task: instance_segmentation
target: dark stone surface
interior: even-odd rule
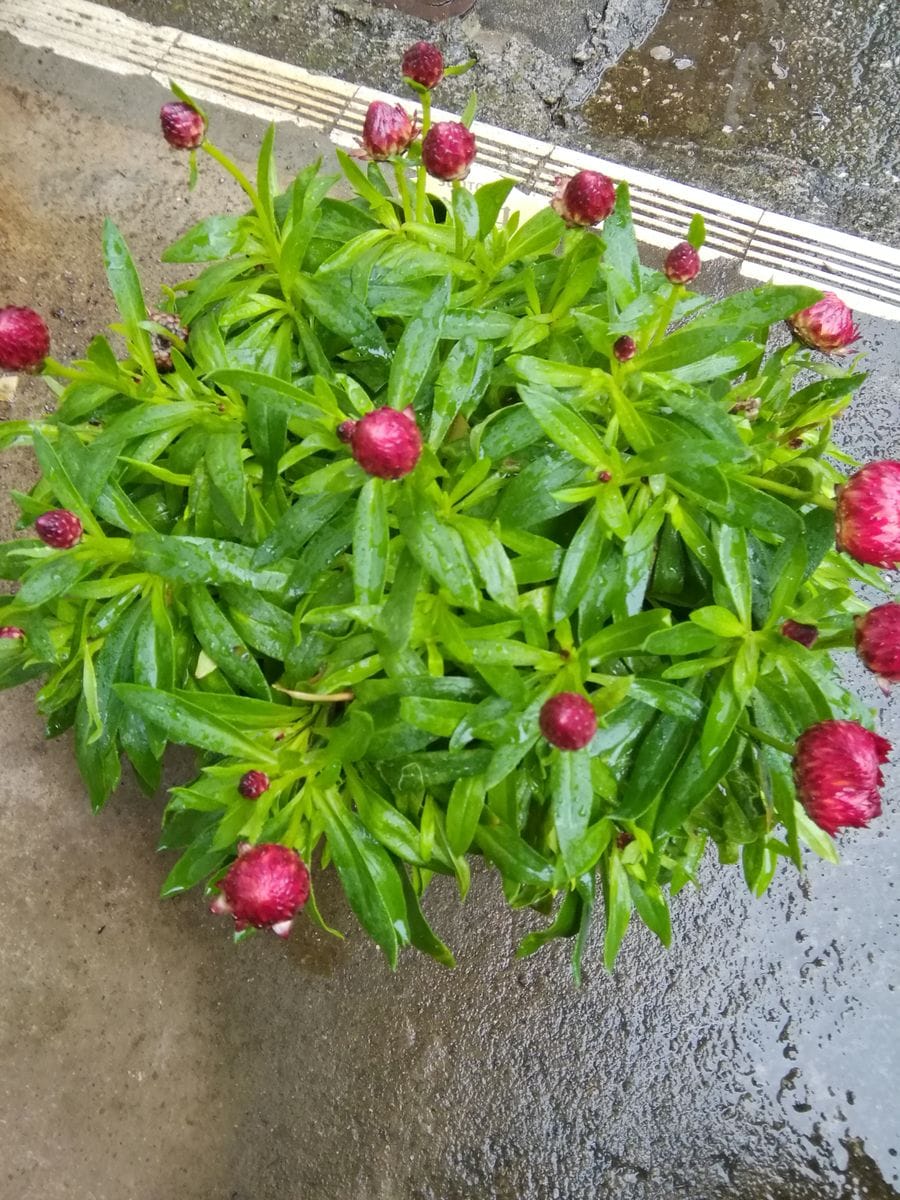
[[[784,868],[767,898],[749,900],[737,872],[706,863],[702,893],[685,893],[675,904],[675,946],[667,955],[644,930],[630,931],[615,975],[602,972],[596,938],[588,952],[585,987],[572,988],[564,945],[519,964],[511,952],[533,918],[506,910],[493,875],[479,870],[464,909],[445,880],[426,897],[429,916],[460,959],[455,973],[409,955],[394,976],[354,926],[330,873],[317,882],[321,907],[350,937],[337,943],[300,922],[287,945],[267,936],[233,948],[226,920],[208,916],[198,894],[163,903],[156,896],[168,864],[153,854],[161,805],[126,785],[102,814],[91,816],[67,738],[46,744],[25,690],[0,696],[0,800],[4,838],[0,957],[0,1129],[0,1197],[16,1200],[679,1200],[885,1200],[897,1196],[900,942],[898,770],[891,770],[883,819],[843,838],[840,869],[811,861],[803,879]],[[159,281],[178,275],[155,261],[166,242],[208,211],[238,203],[235,190],[205,167],[196,193],[187,193],[185,160],[165,147],[156,128],[162,92],[148,84],[96,74],[0,38],[0,178],[0,298],[50,312],[55,354],[73,356],[114,313],[102,276],[98,233],[103,213],[113,214],[131,244],[152,298]],[[842,441],[861,455],[899,455],[900,358],[896,327],[862,318],[873,374],[841,428]],[[250,162],[262,136],[259,124],[214,112],[219,142]],[[900,709],[857,671],[853,680],[900,745]],[[324,148],[286,130],[280,140],[285,173]],[[41,411],[48,394],[30,379],[12,397],[10,417]],[[0,484],[26,487],[34,475],[29,457],[3,457]],[[717,292],[736,285],[734,274],[706,268],[705,284]],[[8,503],[0,508],[3,536],[13,527]],[[186,777],[185,760],[172,762],[172,776]]]

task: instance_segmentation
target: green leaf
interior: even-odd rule
[[[188,584],[233,584],[251,586],[264,593],[282,595],[288,590],[290,579],[288,571],[276,563],[263,570],[256,566],[254,548],[223,540],[183,536],[170,537],[153,533],[138,533],[131,539],[135,561],[142,569],[174,582]]]
[[[255,762],[262,766],[277,766],[277,756],[260,741],[252,740],[217,714],[214,705],[207,703],[211,698],[199,693],[167,693],[143,686],[131,684],[116,684],[114,690],[123,703],[134,709],[150,723],[159,727],[172,742],[193,746],[247,762]]]
[[[523,938],[516,950],[516,958],[522,958],[530,956],[549,942],[560,937],[572,937],[576,932],[581,914],[582,902],[578,892],[571,890],[566,893],[551,924],[527,935]]]
[[[383,950],[392,968],[396,966],[398,951],[398,937],[394,922],[396,902],[393,893],[393,886],[399,889],[402,900],[402,887],[395,867],[384,851],[368,838],[364,828],[358,818],[347,810],[330,792],[316,792],[316,804],[324,826],[332,858],[351,907],[363,927]],[[403,908],[405,918],[406,908],[404,899]]]
[[[737,755],[741,740],[737,734],[732,734],[728,741],[714,756],[710,762],[703,764],[699,743],[690,750],[676,771],[666,789],[658,810],[654,831],[654,838],[662,838],[677,831],[691,814],[713,791],[729,771]]]
[[[586,751],[557,751],[553,752],[550,773],[550,789],[555,828],[563,862],[570,877],[583,873],[575,868],[581,863],[582,843],[590,821],[593,795],[590,757]]]
[[[325,328],[345,339],[356,348],[371,358],[385,360],[389,358],[390,353],[381,331],[365,304],[334,276],[321,279],[301,275],[296,279],[295,288],[302,304]]]
[[[526,221],[511,238],[504,259],[505,264],[537,257],[552,252],[559,243],[565,228],[562,220],[548,205]]]
[[[468,852],[475,837],[484,808],[485,794],[485,782],[482,777],[475,775],[457,779],[453,786],[447,808],[446,821],[446,833],[450,848],[455,855],[462,856]]]
[[[706,239],[705,221],[701,213],[695,213],[691,220],[687,236],[687,240],[694,248],[699,250],[703,245]]]
[[[270,696],[269,687],[258,664],[224,613],[212,598],[206,587],[196,585],[186,590],[184,597],[193,628],[198,641],[208,655],[234,684],[258,699],[267,700]]]
[[[609,469],[614,465],[600,438],[587,421],[564,402],[550,388],[540,388],[522,384],[518,389],[519,393],[532,415],[551,440],[578,460],[598,469]]]
[[[481,239],[485,239],[495,227],[500,213],[514,185],[514,180],[507,178],[503,178],[482,185],[475,191],[474,196],[479,211],[479,222],[478,235]]]
[[[740,648],[731,669],[724,672],[710,702],[700,745],[701,756],[704,766],[708,766],[723,749],[727,743],[748,702],[756,682],[758,647],[755,641],[748,639]]]
[[[822,292],[814,288],[802,285],[779,285],[767,284],[756,288],[738,292],[708,306],[700,311],[692,325],[701,323],[706,326],[716,323],[734,325],[739,333],[765,328],[811,306],[821,298]]]
[[[628,777],[620,789],[620,799],[612,815],[618,820],[637,820],[648,810],[661,794],[694,737],[694,730],[683,718],[661,713],[644,736]]]
[[[461,536],[466,550],[471,558],[482,583],[489,596],[504,607],[513,610],[518,608],[518,588],[511,564],[501,541],[484,521],[456,515],[453,519],[453,525]]]
[[[673,368],[669,372],[671,377],[690,384],[706,382],[722,378],[731,378],[759,357],[763,349],[759,343],[747,341],[734,342],[715,353],[690,364]]]
[[[357,503],[353,537],[353,554],[352,561],[356,604],[379,604],[383,594],[386,578],[390,536],[384,480],[372,477],[364,484]]]
[[[243,429],[236,423],[211,433],[207,440],[205,458],[211,481],[222,495],[238,522],[243,523],[246,514],[247,494],[243,463]]]
[[[480,596],[464,544],[458,532],[440,520],[424,493],[412,489],[409,481],[405,481],[397,501],[396,510],[402,535],[410,552],[428,574],[452,596],[454,602],[468,608],[476,609],[480,607]]]
[[[606,912],[606,926],[604,942],[604,964],[607,970],[612,971],[619,950],[630,920],[632,905],[628,874],[619,854],[614,849],[604,860],[602,876],[604,897]]]
[[[741,622],[748,627],[750,622],[751,600],[752,591],[747,540],[744,529],[724,524],[719,526],[716,532],[715,544],[726,595]]]
[[[146,332],[139,330],[140,322],[147,320],[147,313],[137,272],[122,234],[110,219],[106,218],[103,228],[103,253],[106,272],[110,288],[118,308],[129,328],[131,339],[143,342],[149,354],[149,344]]]
[[[16,596],[16,606],[23,609],[37,608],[66,593],[84,576],[91,571],[91,563],[77,557],[70,551],[40,560],[27,571],[23,578],[22,584]]]
[[[657,635],[668,627],[672,617],[666,609],[648,609],[618,621],[604,628],[581,644],[580,655],[582,660],[587,663],[610,657],[640,652],[650,635]]]
[[[628,876],[628,882],[632,904],[639,917],[650,930],[654,932],[664,946],[668,947],[671,942],[671,922],[668,905],[658,884],[641,884],[632,876]]]
[[[553,621],[558,622],[572,614],[580,603],[594,574],[607,533],[606,525],[599,504],[591,506],[571,541],[563,559],[554,596]]]
[[[400,409],[413,404],[428,373],[440,340],[442,319],[450,298],[450,280],[446,277],[436,285],[432,294],[422,307],[421,313],[408,323],[395,350],[388,381],[388,405]]]
[[[464,187],[458,187],[453,190],[452,205],[454,218],[463,232],[466,238],[471,241],[479,237],[480,217],[480,212],[478,204],[474,196]]]
[[[488,343],[475,341],[472,337],[465,337],[455,344],[446,358],[435,381],[433,405],[428,440],[429,445],[435,450],[439,448],[458,413],[470,411],[482,397],[490,382],[494,359],[494,351]]]
[[[412,945],[442,965],[453,969],[456,965],[455,958],[446,944],[437,937],[425,918],[420,905],[419,898],[409,879],[406,870],[400,869],[399,873],[407,906],[410,940]]]
[[[245,217],[230,215],[216,215],[204,219],[193,226],[162,253],[162,261],[169,263],[211,262],[227,258],[237,253],[244,238]],[[191,334],[193,340],[194,332],[192,327]]]
[[[476,840],[483,854],[499,868],[503,876],[517,883],[530,884],[550,884],[553,878],[552,866],[525,842],[507,825],[497,823],[490,825],[479,825],[476,834]]]
[[[641,268],[631,215],[629,186],[623,182],[617,186],[615,211],[605,220],[603,228],[603,242],[604,246],[603,265],[606,271],[610,296],[620,312],[641,293]]]

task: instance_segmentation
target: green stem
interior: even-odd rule
[[[746,475],[744,481],[755,487],[794,499],[804,503],[813,504],[819,507],[834,511],[836,507],[836,500],[821,496],[813,496],[797,488],[761,477]]]
[[[405,169],[405,160],[395,159],[393,164],[396,182],[403,209],[404,217],[404,221],[409,221],[412,216],[412,205],[409,186]]]
[[[202,144],[202,149],[224,168],[236,181],[245,192],[255,208],[258,208],[258,194],[249,179],[232,160],[209,141],[205,140]]]
[[[416,201],[416,217],[419,222],[424,222],[427,199],[427,171],[420,159],[417,176]],[[431,97],[430,92],[426,91],[421,95],[422,107],[422,136],[423,140],[431,126]]]
[[[672,285],[670,293],[663,306],[658,322],[650,339],[651,346],[666,335],[676,305],[684,289],[681,285]]]
[[[748,722],[739,722],[738,730],[758,742],[793,756],[796,746],[766,733]]]

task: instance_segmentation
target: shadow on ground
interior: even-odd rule
[[[676,948],[666,956],[644,930],[630,933],[616,975],[603,974],[595,945],[584,988],[571,987],[564,946],[519,964],[511,954],[530,917],[506,911],[492,876],[479,871],[465,910],[444,880],[428,896],[429,916],[460,958],[456,973],[410,956],[394,976],[356,930],[330,874],[318,886],[321,908],[352,936],[333,942],[301,922],[288,944],[263,936],[235,949],[225,921],[208,916],[198,895],[162,903],[155,898],[167,864],[153,854],[161,805],[126,784],[105,812],[91,817],[67,739],[45,743],[28,692],[0,696],[0,802],[5,840],[0,1017],[2,1158],[0,1196],[29,1200],[488,1200],[887,1200],[898,1195],[896,1081],[900,1068],[897,1009],[900,921],[897,887],[900,823],[895,770],[884,819],[844,840],[840,870],[813,863],[802,881],[786,871],[767,899],[752,902],[732,870],[676,904]],[[155,116],[163,95],[153,85],[98,75],[0,39],[0,179],[0,293],[4,302],[34,302],[51,317],[55,353],[62,359],[80,351],[114,312],[99,270],[101,215],[114,214],[143,269],[149,295],[175,269],[156,265],[163,244],[214,208],[238,204],[234,192],[206,169],[195,194],[186,191],[186,164],[159,139]],[[898,378],[884,326],[863,322],[876,370],[845,430],[860,453],[897,454]],[[217,112],[221,142],[251,161],[260,139],[260,126]],[[281,138],[286,171],[324,148],[294,129]],[[867,702],[882,706],[886,733],[900,744],[900,711],[867,680],[858,680]],[[48,393],[30,379],[11,398],[10,417],[40,412]],[[26,487],[33,475],[25,455],[3,459],[1,484]],[[12,508],[0,511],[4,537],[13,525]]]

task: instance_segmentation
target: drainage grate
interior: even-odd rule
[[[474,6],[475,0],[371,0],[376,6],[392,8],[412,16],[421,17],[438,22],[453,17],[463,15]]]

